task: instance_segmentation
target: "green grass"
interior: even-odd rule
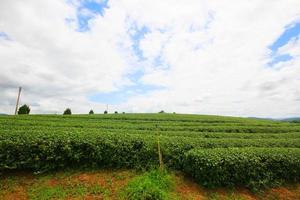
[[[78,197],[82,198],[86,195],[100,195],[107,198],[108,195],[109,197],[110,191],[107,189],[105,189],[98,185],[92,185],[76,184],[72,183],[74,184],[64,185],[60,185],[52,186],[42,185],[36,184],[38,185],[33,185],[29,191],[29,199],[35,200],[39,200],[41,199],[45,200],[52,199],[64,199],[72,197],[74,197],[78,198]]]
[[[90,171],[76,170],[65,170],[62,171],[36,175],[29,173],[6,174],[4,177],[0,177],[0,191],[1,199],[5,200],[18,199],[23,199],[22,194],[30,200],[41,199],[41,200],[48,199],[100,199],[109,200],[124,199],[129,200],[150,199],[193,200],[200,196],[205,199],[212,200],[247,200],[244,194],[251,194],[248,190],[221,188],[214,190],[208,190],[202,187],[196,188],[194,183],[188,178],[182,175],[182,173],[153,170],[143,173],[135,171],[121,170],[95,170]],[[273,200],[285,200],[286,195],[282,197],[281,190],[274,192],[271,190],[251,195],[256,199]],[[283,189],[288,191],[289,199],[299,199],[300,195],[300,185],[292,185]]]
[[[171,198],[171,192],[174,187],[174,181],[169,173],[165,171],[156,170],[152,170],[152,171],[147,172],[144,174],[135,178],[131,181],[128,184],[124,189],[120,196],[122,199],[127,200],[167,200]]]

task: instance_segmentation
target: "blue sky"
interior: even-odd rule
[[[98,93],[89,95],[88,98],[90,101],[103,103],[108,104],[118,104],[127,101],[129,97],[133,95],[137,95],[146,94],[152,91],[158,90],[165,89],[164,87],[160,87],[151,85],[147,85],[140,82],[141,77],[144,75],[143,69],[142,68],[137,71],[129,74],[127,78],[131,80],[134,86],[128,86],[122,87],[117,89],[117,91],[105,93]],[[288,54],[279,54],[278,51],[279,48],[285,45],[292,39],[299,36],[300,32],[300,23],[294,23],[286,26],[284,31],[277,39],[274,43],[269,46],[269,48],[272,52],[271,56],[271,60],[267,65],[271,67],[280,62],[285,62],[294,58]],[[81,5],[78,9],[79,31],[89,31],[88,21],[94,17],[91,16],[85,16],[80,14],[80,10],[86,9],[95,14],[101,15],[103,17],[106,9],[109,9],[108,0],[105,0],[100,3],[91,1],[83,1]],[[132,50],[134,54],[139,62],[146,60],[140,47],[140,41],[145,38],[145,35],[151,33],[151,30],[146,26],[138,27],[137,23],[132,23],[129,31],[132,44]],[[169,66],[165,64],[161,56],[157,56],[152,62],[152,66],[165,66],[168,68]],[[209,22],[208,20],[207,24],[211,23],[213,19],[210,14]]]
[[[269,47],[272,51],[272,61],[267,64],[272,67],[275,64],[281,62],[289,61],[290,60],[294,58],[291,55],[287,54],[278,54],[278,49],[283,46],[287,44],[291,39],[295,38],[299,38],[300,32],[300,22],[296,23],[294,23],[289,25],[285,27],[285,30],[275,42]]]
[[[4,32],[1,32],[0,30],[0,40],[1,38],[5,40],[9,40],[9,39],[8,35]]]
[[[140,79],[144,74],[143,69],[141,68],[136,71],[132,73],[128,73],[127,77],[134,85],[118,88],[118,91],[103,93],[98,93],[89,95],[88,98],[90,101],[108,104],[117,104],[124,103],[130,96],[137,95],[146,94],[152,91],[164,89],[164,87],[157,86],[153,85],[149,85],[141,83]],[[138,25],[133,22],[129,30],[130,34],[130,37],[132,41],[132,50],[136,57],[139,62],[146,60],[140,47],[140,40],[144,39],[145,35],[152,31],[146,26],[138,27]],[[79,14],[81,9],[86,9],[90,11],[95,14],[98,14],[102,16],[105,14],[105,9],[109,9],[108,0],[106,0],[100,3],[91,1],[84,1],[78,9]],[[79,27],[79,31],[89,31],[88,22],[94,17],[86,16],[78,14]],[[152,64],[156,66],[164,64],[163,63],[160,56],[155,58]]]
[[[104,103],[116,105],[118,104],[125,103],[128,98],[135,95],[145,94],[152,91],[157,90],[164,89],[163,87],[150,85],[140,84],[135,84],[137,85],[125,87],[120,89],[120,90],[114,92],[102,93],[94,94],[89,96],[88,99],[91,101]]]
[[[88,21],[94,17],[90,16],[82,15],[80,11],[84,9],[86,9],[90,11],[91,13],[96,14],[103,16],[105,12],[105,9],[109,8],[108,5],[108,0],[104,0],[101,2],[87,1],[83,1],[78,9],[78,16],[77,14],[79,25],[79,31],[88,31],[89,29],[88,25]]]
[[[137,27],[137,25],[136,24],[132,24],[131,30],[134,32],[130,35],[133,43],[132,48],[139,61],[141,61],[145,60],[145,58],[141,49],[140,48],[140,41],[144,38],[146,34],[151,32],[149,28],[145,26],[141,27],[142,28]]]
[[[6,7],[0,11],[0,56],[1,60],[0,87],[0,112],[9,113],[14,112],[15,95],[19,85],[24,88],[21,99],[21,104],[26,103],[32,106],[32,113],[61,113],[66,107],[70,107],[73,113],[86,113],[91,109],[102,113],[108,103],[115,110],[129,112],[157,112],[162,109],[167,112],[213,114],[243,116],[279,117],[300,115],[300,14],[300,0],[291,0],[287,4],[285,0],[269,1],[231,1],[225,4],[215,0],[210,1],[202,0],[177,1],[171,0],[62,0],[40,1],[13,1],[5,0],[0,2],[0,7]]]

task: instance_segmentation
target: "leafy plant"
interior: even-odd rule
[[[183,171],[192,176],[201,184],[209,187],[242,185],[251,188],[261,188],[276,184],[300,181],[300,125],[293,123],[228,117],[195,115],[169,114],[129,114],[125,115],[73,115],[69,118],[58,115],[48,115],[12,116],[0,116],[1,133],[0,138],[0,173],[9,170],[31,170],[38,173],[68,167],[88,167],[129,168],[148,169],[154,166],[158,168],[159,164],[157,153],[157,135],[159,135],[159,141],[164,165],[166,169],[170,168]]]
[[[70,108],[67,108],[63,113],[63,115],[71,115],[72,113]]]
[[[95,111],[91,110],[90,109],[89,114],[94,114],[94,112]]]
[[[122,198],[128,200],[166,200],[170,199],[170,192],[173,187],[174,184],[171,175],[168,174],[167,171],[153,170],[135,178],[130,182],[128,184],[121,195]]]
[[[234,186],[243,185],[255,191],[268,186],[273,186],[280,183],[284,180],[290,182],[296,182],[300,181],[300,149],[272,148],[218,148],[214,149],[195,149],[186,153],[186,158],[184,162],[184,170],[191,175],[201,184],[208,187],[229,186]]]
[[[26,104],[22,105],[19,109],[18,112],[19,116],[21,114],[29,114],[30,112],[30,107]]]

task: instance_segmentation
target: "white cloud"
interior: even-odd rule
[[[39,104],[41,108],[33,109],[33,112],[43,110],[49,111],[49,107],[55,107],[48,103],[58,101],[62,102],[56,105],[57,109],[62,107],[69,106],[70,102],[65,99],[72,99],[76,112],[82,112],[89,102],[77,99],[85,99],[86,96],[92,93],[104,91],[111,91],[117,89],[117,85],[125,85],[130,83],[124,76],[131,67],[127,63],[126,56],[119,44],[128,37],[126,32],[123,28],[123,18],[120,22],[118,16],[114,16],[106,22],[99,15],[92,25],[93,30],[87,33],[77,32],[75,27],[69,25],[66,19],[73,19],[76,23],[76,7],[59,0],[43,2],[31,0],[26,2],[20,1],[1,1],[0,8],[1,10],[0,15],[1,23],[0,30],[3,30],[12,40],[1,40],[0,46],[1,66],[1,84],[5,86],[0,89],[5,90],[14,91],[16,87],[20,85],[24,87],[24,95],[21,100],[30,104]],[[10,113],[13,109],[4,105],[0,109]],[[7,99],[6,95],[2,92],[1,99]]]
[[[279,49],[278,54],[288,54],[293,57],[299,57],[300,55],[300,37],[298,38],[293,38],[285,45],[280,48]]]
[[[294,60],[279,63],[272,68],[267,66],[270,56],[269,46],[283,33],[285,26],[300,19],[300,4],[299,0],[255,1],[208,1],[190,0],[186,1],[114,0],[109,1],[109,7],[103,17],[97,14],[89,23],[89,32],[77,32],[77,11],[80,1],[75,1],[71,4],[59,0],[45,1],[30,0],[25,2],[4,0],[0,4],[0,30],[6,33],[12,40],[0,39],[0,54],[1,66],[0,83],[1,95],[0,111],[12,113],[17,88],[20,84],[26,88],[21,101],[35,105],[32,112],[50,112],[61,111],[66,107],[71,107],[76,112],[88,112],[89,108],[104,110],[105,106],[88,100],[87,96],[94,93],[111,91],[133,84],[128,78],[129,74],[141,67],[145,73],[140,81],[145,84],[161,85],[166,88],[141,95],[134,95],[128,101],[114,107],[113,109],[141,112],[156,112],[162,109],[172,112],[199,113],[250,116],[280,117],[300,115],[300,78],[296,75],[300,73],[299,41],[292,41],[281,48],[279,52],[286,52],[294,56]],[[140,47],[146,60],[139,62],[131,46],[133,42],[130,37],[130,28],[134,22],[140,28],[144,26],[151,30],[140,41]],[[69,23],[65,19],[73,19]],[[84,10],[85,15],[90,13]],[[159,58],[160,62],[154,62]]]

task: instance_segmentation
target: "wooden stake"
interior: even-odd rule
[[[22,88],[23,87],[19,87],[19,89],[17,99],[15,111],[15,115],[17,115],[19,103],[20,96]]]
[[[158,128],[157,127],[158,127],[156,124],[157,133],[157,141],[158,149],[159,163],[159,167],[162,172],[163,168],[163,164],[162,155],[160,147],[160,143],[159,139]]]

